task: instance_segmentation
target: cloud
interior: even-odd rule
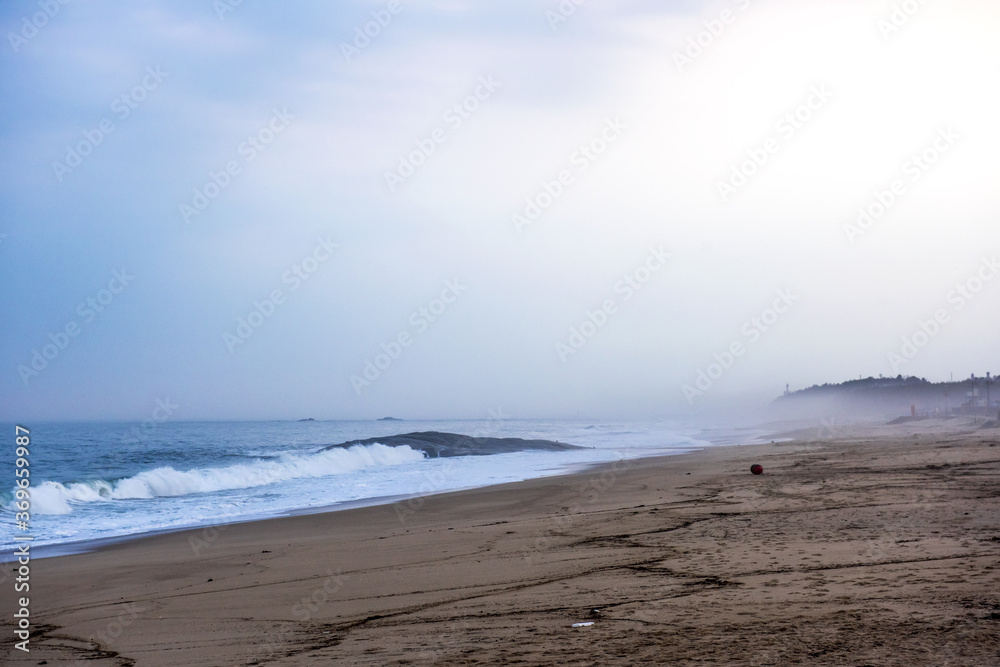
[[[1,334],[5,407],[50,417],[144,415],[146,395],[176,397],[196,417],[284,416],[290,403],[315,416],[476,415],[499,403],[526,416],[572,415],[580,411],[656,415],[687,408],[680,388],[782,288],[801,292],[801,304],[719,381],[711,394],[769,397],[789,381],[808,384],[881,371],[884,353],[1000,239],[995,226],[999,97],[990,81],[1000,62],[994,35],[1000,13],[991,3],[928,4],[886,38],[878,25],[892,9],[858,2],[585,2],[553,23],[560,2],[403,2],[393,14],[385,2],[267,4],[244,1],[220,18],[209,1],[120,7],[104,2],[67,4],[21,48],[0,55],[0,98],[8,121],[0,132],[0,203],[4,209],[0,307],[19,316]],[[124,265],[137,274],[129,293],[33,384],[24,388],[15,371],[110,273]],[[347,380],[449,278],[467,281],[470,290],[360,399]],[[670,250],[672,265],[564,365],[555,349],[653,245]],[[316,236],[330,234],[342,250],[235,354],[222,339],[314,244]],[[914,363],[912,372],[937,377],[983,362],[992,325],[987,309],[972,304]],[[844,228],[944,127],[954,127],[961,137],[856,245],[844,238]],[[511,221],[566,171],[573,180],[521,234]],[[53,167],[106,121],[114,126],[61,181]],[[123,117],[112,105],[142,86],[151,66],[169,74]],[[16,32],[31,5],[6,5],[0,22]],[[718,191],[736,169],[747,181],[725,202]],[[602,128],[618,119],[625,127],[618,139],[601,143]],[[196,202],[199,191],[207,205],[187,222],[180,206]],[[779,142],[764,163],[745,166],[771,139]],[[402,160],[413,170],[392,189],[385,173],[398,173]],[[268,128],[278,112],[291,116],[281,133]],[[484,78],[499,83],[489,95],[475,95]],[[808,108],[818,86],[833,95]]]

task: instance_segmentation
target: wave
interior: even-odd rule
[[[504,438],[477,436],[431,431],[427,431],[351,441],[335,445],[329,445],[323,450],[330,450],[359,445],[366,445],[378,442],[383,444],[388,443],[394,446],[407,446],[413,449],[422,451],[430,457],[480,456],[527,451],[563,451],[581,449],[577,446],[550,440],[526,439],[512,437]]]
[[[208,468],[179,471],[169,466],[141,472],[134,476],[115,480],[93,480],[63,484],[59,482],[45,481],[32,488],[30,494],[32,512],[39,514],[65,514],[71,512],[74,504],[177,496],[256,487],[302,478],[315,478],[415,462],[425,459],[424,454],[407,446],[391,447],[376,443],[328,450],[312,454],[283,453],[271,459],[217,468]]]

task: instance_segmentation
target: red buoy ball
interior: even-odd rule
[[[755,465],[752,465],[750,471],[751,469],[752,474],[756,475],[760,475],[763,474],[763,468],[762,466],[758,464],[754,464]]]

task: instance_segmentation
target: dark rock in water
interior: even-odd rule
[[[304,419],[300,419],[297,421],[302,422],[312,422],[316,420],[312,418],[306,418]]]
[[[403,420],[390,416],[385,416],[387,417],[379,418],[378,421],[401,421]]]
[[[476,455],[489,455],[530,450],[541,451],[563,451],[582,448],[577,446],[546,440],[529,440],[518,438],[503,438],[475,437],[458,434],[435,432],[417,432],[406,434],[371,438],[327,446],[324,450],[340,447],[348,447],[356,445],[368,445],[378,443],[388,446],[408,446],[413,449],[422,451],[430,457],[442,457]]]

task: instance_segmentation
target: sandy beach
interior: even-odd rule
[[[143,538],[85,554],[32,561],[30,603],[33,628],[29,655],[11,648],[12,595],[3,595],[3,655],[7,664],[168,665],[453,665],[480,664],[568,665],[1000,665],[1000,431],[955,419],[875,427],[826,427],[799,432],[788,442],[715,448],[679,456],[623,462],[577,474],[432,496],[399,504],[285,518]],[[749,473],[753,462],[764,466],[763,476]]]

